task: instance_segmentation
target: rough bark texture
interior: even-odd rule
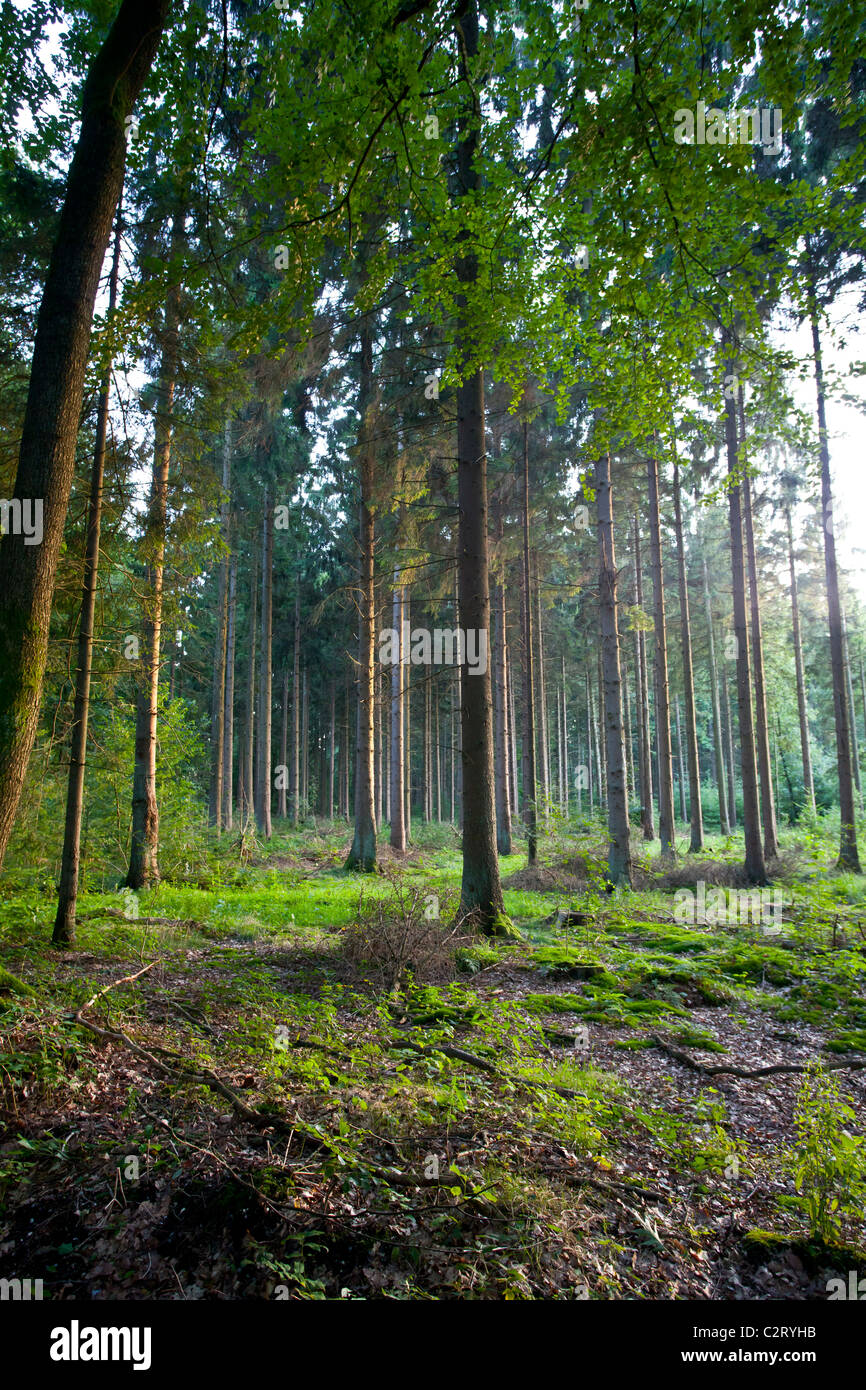
[[[703,575],[705,610],[708,635],[708,656],[712,706],[714,754],[721,834],[730,835],[730,826],[726,793],[726,785],[725,758],[719,692],[708,569],[706,557],[703,558]]]
[[[209,814],[210,824],[221,831],[222,825],[225,719],[225,691],[228,633],[228,580],[229,558],[225,553],[220,564],[211,721],[211,772]],[[224,545],[229,545],[229,505],[231,450],[231,419],[227,417],[224,426],[222,473],[221,534]]]
[[[792,620],[792,635],[795,669],[804,789],[806,803],[813,813],[816,811],[807,710],[798,593],[790,507],[786,507],[785,512],[791,594]]]
[[[755,735],[759,774],[761,811],[764,834],[764,853],[766,861],[778,857],[778,844],[768,722],[759,590],[753,516],[751,481],[747,470],[745,416],[742,388],[738,405],[742,470],[742,489],[743,515],[749,578],[751,637],[751,663],[754,681],[755,707]]]
[[[537,827],[535,751],[536,743],[535,720],[535,688],[533,650],[533,616],[531,598],[530,545],[529,423],[523,422],[523,554],[522,577],[522,617],[524,660],[523,788],[523,818],[527,836],[528,864],[533,865],[537,860]]]
[[[114,22],[92,64],[83,90],[80,134],[67,178],[66,192],[38,315],[13,498],[43,501],[43,537],[40,545],[25,545],[23,535],[7,534],[0,543],[0,591],[3,597],[3,621],[0,625],[0,867],[13,825],[36,732],[47,653],[53,592],[71,488],[93,310],[102,266],[123,181],[126,146],[126,117],[131,113],[152,64],[168,14],[168,0],[124,0]]]
[[[405,853],[407,847],[405,822],[404,767],[404,751],[403,736],[404,730],[403,697],[405,677],[403,631],[403,590],[400,584],[400,576],[396,571],[394,577],[392,626],[398,637],[398,661],[392,666],[391,687],[390,794],[391,817],[390,824],[390,846],[399,853]]]

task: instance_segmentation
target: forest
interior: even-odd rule
[[[866,884],[860,857],[866,765],[866,568],[858,559],[866,292],[866,4],[853,0],[244,0],[2,0],[0,41],[0,1301],[86,1308],[122,1302],[568,1301],[692,1305],[673,1349],[691,1347],[691,1325],[746,1301],[813,1325],[815,1305],[866,1299]],[[89,1354],[64,1331],[49,1353],[57,1364]]]

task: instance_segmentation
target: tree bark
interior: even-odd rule
[[[751,482],[747,465],[745,412],[742,387],[740,388],[738,403],[742,466],[742,500],[749,580],[752,656],[756,716],[755,735],[759,774],[761,811],[764,834],[764,860],[777,859],[779,850],[777,832],[768,722],[756,549],[754,534]]]
[[[178,337],[180,306],[179,287],[169,288],[165,307],[155,425],[153,474],[143,547],[147,562],[147,585],[150,591],[144,633],[144,679],[137,696],[130,860],[125,885],[136,891],[158,880],[158,807],[156,793],[156,766],[159,676],[163,606],[164,563],[166,540],[168,479],[173,435],[172,416],[179,350]],[[171,244],[176,251],[183,237],[185,217],[178,210],[173,217]]]
[[[737,412],[736,402],[727,394],[725,404],[725,426],[728,472],[734,624],[734,633],[736,641],[737,696],[745,844],[745,871],[749,883],[762,884],[767,882],[761,833],[750,675],[749,634],[746,606],[746,584],[741,506],[740,463],[738,459]]]
[[[537,863],[537,822],[535,749],[536,745],[535,726],[535,698],[533,620],[531,596],[530,543],[529,421],[523,421],[523,561],[522,576],[524,672],[523,780],[523,818],[526,829],[529,867]]]
[[[228,633],[228,580],[229,558],[227,553],[222,556],[220,565],[211,720],[211,771],[209,816],[210,824],[220,832],[222,827],[225,719],[225,691]],[[231,483],[231,420],[227,415],[224,426],[222,469],[221,534],[224,545],[229,546],[229,495]]]
[[[360,419],[358,445],[360,489],[359,518],[360,581],[358,685],[358,731],[356,755],[355,802],[355,822],[353,842],[344,867],[366,873],[376,872],[377,853],[374,796],[374,742],[376,663],[375,618],[375,526],[373,495],[375,476],[373,409],[373,325],[369,316],[365,316],[361,330],[360,356],[361,360],[358,408]]]
[[[66,806],[64,840],[58,889],[58,903],[52,939],[54,946],[71,948],[75,940],[76,910],[80,868],[80,847],[93,649],[94,624],[97,589],[104,475],[111,376],[110,361],[101,380],[97,412],[95,444],[91,471],[79,634],[74,707]],[[112,317],[116,306],[121,244],[121,216],[118,208],[109,291],[108,317]]]
[[[679,463],[675,456],[673,486],[679,588],[686,742],[689,790],[690,852],[697,853],[704,847],[696,714],[695,705],[691,626],[682,511]],[[683,794],[682,769],[682,743],[678,726],[681,802]],[[677,703],[677,718],[679,722],[679,707]]]
[[[619,639],[617,609],[617,577],[614,547],[612,498],[609,454],[605,452],[596,460],[595,471],[599,550],[599,604],[601,627],[601,652],[604,682],[604,722],[607,774],[607,819],[609,838],[608,872],[611,883],[631,885],[630,835],[622,713]]]
[[[246,701],[242,761],[240,805],[242,830],[246,828],[254,813],[255,797],[254,741],[255,725],[255,688],[257,632],[258,548],[254,543],[250,563],[250,588]]]
[[[495,752],[497,850],[500,855],[511,854],[511,817],[509,784],[510,776],[510,760],[507,731],[507,666],[508,654],[506,601],[504,584],[498,581],[494,587],[496,623],[494,646],[495,675],[494,684],[495,710]],[[502,534],[501,516],[498,527],[500,541]]]
[[[397,633],[398,661],[392,666],[391,690],[390,804],[391,808],[390,845],[397,852],[403,854],[407,849],[405,822],[404,767],[404,750],[403,739],[404,725],[403,702],[404,678],[403,595],[399,573],[395,571],[394,578],[392,627]]]
[[[272,834],[271,803],[272,797],[272,665],[273,601],[273,561],[274,515],[270,488],[266,486],[264,496],[262,588],[261,603],[261,638],[259,680],[259,775],[257,790],[257,821],[260,832],[269,840]]]
[[[659,829],[662,857],[672,857],[675,853],[672,753],[671,746],[666,624],[661,546],[658,461],[653,451],[647,464],[649,490],[651,566],[654,602],[656,708],[656,734],[658,750],[659,782]]]
[[[805,687],[805,682],[799,604],[790,507],[785,507],[785,513],[791,593],[792,619],[792,635],[794,654],[804,791],[807,805],[814,815],[816,810]]]
[[[42,544],[28,545],[23,535],[7,534],[0,543],[0,593],[3,597],[3,621],[0,627],[0,868],[11,834],[37,729],[48,646],[53,591],[71,489],[93,310],[106,249],[123,183],[127,137],[126,122],[151,67],[168,14],[168,0],[123,0],[112,27],[93,61],[83,88],[80,133],[67,178],[66,192],[39,309],[13,500],[42,503]]]
[[[715,767],[720,819],[720,832],[727,837],[731,832],[726,791],[725,754],[723,744],[723,734],[719,695],[719,684],[717,670],[708,569],[705,555],[702,563],[706,622],[708,634],[708,651],[711,692]]]
[[[638,731],[638,763],[641,809],[641,824],[644,841],[652,841],[655,837],[651,759],[648,674],[646,652],[646,633],[641,625],[636,634],[636,692]],[[639,524],[636,513],[633,520],[636,604],[642,613],[644,604]]]
[[[234,702],[237,614],[237,581],[238,559],[236,552],[231,559],[229,582],[227,652],[227,662],[225,688],[224,725],[223,804],[223,822],[225,829],[231,831],[233,827],[233,762],[234,740]]]

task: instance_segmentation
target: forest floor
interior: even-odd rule
[[[827,1299],[830,1280],[866,1276],[863,1223],[866,1044],[864,880],[831,873],[831,845],[789,832],[778,878],[786,900],[781,924],[686,925],[676,918],[675,887],[736,881],[737,846],[715,840],[706,861],[681,856],[674,871],[644,857],[640,892],[604,894],[601,834],[552,835],[532,872],[520,853],[502,861],[506,906],[521,940],[447,939],[461,865],[453,831],[419,826],[409,859],[364,882],[339,868],[349,841],[346,826],[277,835],[238,868],[229,838],[194,882],[164,882],[132,907],[118,891],[83,895],[75,952],[50,950],[53,886],[6,887],[0,905],[0,1054],[0,1277],[42,1278],[48,1299],[525,1299]],[[830,1069],[803,1073],[818,1058]]]

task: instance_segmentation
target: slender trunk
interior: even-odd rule
[[[679,695],[675,695],[674,701],[675,726],[677,745],[678,782],[678,793],[681,819],[684,823],[687,819],[687,811],[685,789],[685,764],[683,750],[682,730]]]
[[[720,830],[723,835],[729,835],[731,831],[726,794],[725,757],[723,749],[723,739],[719,695],[719,686],[716,661],[708,567],[705,555],[702,562],[705,611],[708,637],[709,673],[710,677],[715,765],[720,821]]]
[[[658,462],[654,450],[647,463],[650,516],[650,539],[652,582],[654,602],[656,719],[659,777],[659,832],[663,857],[671,857],[675,854],[672,755],[671,745],[666,621],[661,546]]]
[[[288,778],[288,733],[289,711],[289,690],[288,667],[284,665],[283,672],[281,702],[280,775],[278,802],[278,815],[281,819],[286,820],[288,813],[287,782]]]
[[[274,519],[270,488],[266,486],[264,497],[261,639],[260,659],[259,732],[259,774],[257,820],[260,832],[269,840],[272,834],[271,804],[272,782],[272,643],[273,621],[273,559]]]
[[[636,636],[636,663],[638,735],[638,753],[641,808],[641,824],[644,841],[650,841],[655,838],[652,782],[648,676],[646,652],[646,633],[641,625]],[[643,589],[640,538],[637,514],[633,520],[635,566],[636,604],[643,611]]]
[[[691,624],[682,512],[679,464],[675,457],[673,487],[679,590],[685,717],[686,753],[689,789],[690,852],[697,853],[704,847],[697,726],[695,703]],[[683,796],[682,743],[678,727],[678,738],[680,761],[680,782],[681,804]],[[679,721],[679,707],[677,703],[677,718]]]
[[[41,544],[15,526],[0,541],[0,590],[4,619],[0,627],[0,868],[12,830],[37,729],[48,646],[53,592],[72,485],[93,311],[103,263],[123,183],[128,119],[151,67],[169,11],[168,0],[123,0],[108,34],[92,62],[83,89],[79,137],[67,176],[66,192],[39,308],[12,506],[42,509]]]
[[[435,729],[436,807],[436,815],[437,823],[442,823],[442,792],[441,769],[441,746],[439,686],[437,682],[436,691],[436,697],[434,703]]]
[[[514,685],[513,664],[509,656],[507,672],[508,737],[511,764],[510,791],[512,824],[517,817],[519,812],[518,764],[516,719],[515,708],[516,701]]]
[[[630,834],[625,768],[625,755],[622,714],[620,659],[617,606],[617,575],[614,550],[613,513],[609,454],[605,451],[596,461],[595,472],[599,549],[599,605],[601,628],[601,652],[604,681],[604,721],[607,775],[607,800],[609,844],[608,871],[611,883],[631,885]]]
[[[255,797],[254,753],[257,621],[258,564],[259,560],[258,549],[254,544],[250,564],[250,589],[248,645],[247,685],[240,802],[242,830],[246,828],[254,813]]]
[[[817,405],[824,541],[825,572],[830,638],[830,649],[841,823],[839,867],[859,873],[860,869],[857,843],[850,732],[850,719],[845,688],[841,614],[829,450],[826,420],[822,353],[816,295],[816,282],[811,255],[810,237],[806,236],[810,298],[810,312]]]
[[[852,758],[853,770],[856,789],[859,797],[861,793],[861,787],[857,727],[849,653],[846,616],[843,606],[842,615],[843,660],[846,682],[846,688],[850,722]]]
[[[332,822],[334,818],[335,800],[335,756],[336,734],[336,695],[335,682],[332,680],[330,688],[330,724],[329,747],[328,798],[328,819]]]
[[[500,855],[511,854],[511,818],[509,784],[509,764],[510,760],[507,730],[507,622],[505,590],[503,583],[497,582],[494,589],[496,623],[494,647],[495,673],[494,685],[495,713],[495,752],[497,848]],[[502,536],[502,524],[500,515],[498,528],[500,541]]]
[[[790,507],[786,507],[785,512],[791,592],[793,642],[804,790],[807,805],[814,814],[816,810],[807,710],[801,629],[796,570],[795,566],[792,525]]]
[[[398,661],[392,666],[391,689],[390,804],[391,808],[390,835],[390,846],[399,853],[405,853],[407,847],[404,817],[405,808],[404,785],[404,757],[403,736],[404,724],[403,705],[404,673],[403,590],[400,586],[400,574],[395,571],[394,578],[392,625],[397,634]]]
[[[745,845],[745,871],[749,883],[760,884],[767,882],[761,834],[750,676],[749,633],[746,606],[746,585],[741,507],[740,467],[737,436],[737,409],[735,401],[728,396],[726,400],[725,430],[728,467],[734,628],[736,643],[737,695]]]
[[[220,832],[222,827],[225,719],[225,691],[228,633],[228,585],[229,557],[227,552],[220,562],[211,721],[211,772],[209,814],[210,824]],[[231,419],[227,416],[224,425],[222,465],[221,536],[224,546],[229,546],[229,497],[231,481]]]
[[[745,413],[742,388],[738,400],[738,415],[740,431],[743,518],[750,591],[751,651],[751,665],[754,681],[755,707],[755,738],[760,784],[760,800],[764,839],[764,860],[776,859],[779,852],[770,751],[769,730],[763,655],[763,647],[755,538],[754,533],[751,481],[747,466]]]
[[[374,797],[374,751],[376,660],[375,522],[374,518],[375,444],[373,354],[374,323],[368,314],[362,321],[360,337],[360,356],[358,458],[360,489],[359,512],[359,554],[360,562],[358,692],[358,709],[355,790],[355,823],[353,841],[344,867],[366,873],[376,872],[377,848]]]
[[[536,669],[536,710],[539,738],[539,754],[537,761],[539,776],[541,805],[545,825],[548,825],[551,796],[546,686],[543,644],[543,625],[537,552],[533,549],[532,560],[533,590],[535,595]]]
[[[237,614],[237,584],[238,558],[236,553],[232,555],[229,579],[227,654],[224,715],[223,810],[223,825],[229,832],[233,827],[233,763],[234,741],[234,702]]]
[[[143,547],[147,562],[146,582],[149,592],[144,641],[145,652],[143,681],[137,696],[130,860],[125,885],[137,891],[158,879],[158,808],[156,794],[156,774],[158,695],[163,602],[164,565],[166,538],[168,477],[172,443],[172,415],[178,360],[179,288],[172,286],[166,300],[155,427],[153,476]],[[176,251],[183,236],[184,215],[177,211],[173,217],[172,246]]]
[[[71,947],[75,940],[76,909],[80,868],[80,847],[93,649],[94,624],[97,589],[103,490],[111,374],[110,361],[101,380],[97,414],[94,454],[91,470],[75,690],[75,697],[65,818],[64,840],[58,889],[58,902],[52,940],[57,947]],[[121,243],[121,216],[118,208],[109,291],[108,316],[112,318],[116,305]]]
[[[730,699],[727,679],[724,675],[721,680],[721,684],[724,719],[724,729],[726,741],[727,775],[728,814],[729,825],[732,830],[737,828],[735,760],[735,750]]]
[[[301,729],[300,645],[300,588],[298,583],[295,593],[293,642],[292,697],[292,762],[290,779],[291,793],[291,825],[296,829],[299,822],[301,793],[300,782],[301,772],[300,751]]]
[[[536,799],[534,673],[533,650],[533,621],[531,597],[530,550],[529,528],[530,524],[529,463],[529,421],[523,420],[523,593],[524,701],[523,758],[523,817],[527,835],[528,863],[532,867],[537,861],[537,822]]]

